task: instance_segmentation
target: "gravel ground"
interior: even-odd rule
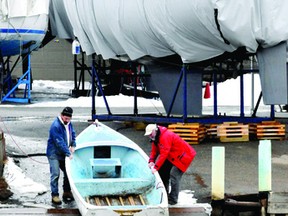
[[[48,132],[50,125],[54,119],[60,112],[63,108],[55,107],[43,108],[39,107],[17,106],[12,108],[4,105],[0,107],[0,127],[4,132],[6,140],[6,149],[8,154],[18,155],[18,157],[14,157],[16,164],[24,171],[26,175],[34,180],[43,184],[50,190],[49,185],[49,167],[46,157],[41,155],[45,154]],[[185,174],[182,181],[181,189],[187,189],[195,191],[195,196],[199,202],[210,202],[211,190],[211,157],[212,147],[217,146],[221,146],[225,147],[225,193],[232,195],[243,195],[247,194],[258,193],[258,149],[259,141],[222,143],[218,141],[203,141],[205,142],[192,146],[197,150],[197,155],[193,163]],[[288,192],[288,187],[287,179],[288,177],[288,149],[287,140],[282,141],[272,141],[272,191],[277,192]],[[144,130],[137,130],[133,127],[122,122],[110,122],[104,122],[104,123],[126,136],[138,144],[148,155],[150,150],[150,145],[147,138],[143,136]],[[23,206],[28,203],[51,205],[50,191],[46,193],[38,196],[34,199],[19,196],[14,194],[9,200],[0,204],[14,204],[18,206]],[[86,128],[89,124],[91,108],[80,108],[74,107],[74,116],[72,120],[77,134]],[[19,157],[19,155],[38,154],[42,156],[26,157]],[[61,207],[75,208],[75,204],[65,204]],[[285,123],[286,119],[280,119]]]

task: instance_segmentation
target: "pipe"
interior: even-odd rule
[[[261,204],[259,202],[243,201],[239,201],[231,199],[227,199],[224,204],[226,206],[230,206],[245,207],[252,207],[259,208],[260,210]]]

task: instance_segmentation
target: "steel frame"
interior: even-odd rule
[[[11,76],[14,66],[10,72],[10,70],[9,61],[7,61],[7,73],[8,75],[4,81],[3,84],[6,84],[7,82],[8,87],[8,91],[5,95],[5,96],[1,98],[1,102],[6,102],[25,103],[30,103],[31,99],[31,59],[30,54],[29,52],[26,56],[27,58],[27,62],[28,66],[27,70],[18,80],[16,84],[17,85],[12,86],[12,80]],[[16,97],[16,91],[21,84],[24,84],[25,86],[24,92],[23,94],[23,98]],[[16,65],[18,61],[18,59],[19,61],[20,55],[15,63]]]
[[[214,113],[212,116],[194,117],[188,117],[187,112],[187,77],[188,65],[183,64],[171,103],[168,111],[167,116],[160,116],[156,114],[153,115],[149,114],[138,114],[137,102],[136,87],[134,90],[134,113],[132,114],[118,115],[112,114],[107,100],[102,87],[101,80],[98,75],[94,57],[92,63],[92,120],[113,121],[131,121],[152,122],[165,124],[178,122],[185,123],[201,123],[205,124],[214,123],[219,123],[235,121],[242,123],[255,123],[274,119],[274,105],[271,106],[271,110],[270,117],[255,117],[261,97],[259,95],[258,104],[252,116],[248,117],[245,117],[244,112],[244,85],[243,74],[241,74],[240,79],[240,116],[218,116],[217,111],[217,74],[215,70],[213,74],[214,90]],[[171,111],[173,107],[178,90],[180,86],[181,82],[183,82],[183,117],[175,117],[171,116]],[[104,114],[98,115],[96,113],[95,98],[96,94],[96,83],[103,98],[108,114]],[[135,72],[135,76],[134,83],[137,79],[137,75]]]

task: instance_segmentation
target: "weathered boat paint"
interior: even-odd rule
[[[66,159],[66,167],[72,191],[79,210],[82,215],[105,215],[109,216],[124,215],[133,215],[137,216],[146,215],[169,215],[168,210],[168,206],[167,195],[160,177],[158,173],[153,175],[147,164],[148,160],[147,154],[135,143],[126,137],[101,123],[91,125],[77,136],[77,146],[72,160]]]

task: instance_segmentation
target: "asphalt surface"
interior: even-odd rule
[[[29,177],[35,181],[44,184],[49,189],[49,168],[47,160],[45,156],[46,144],[50,125],[54,119],[61,111],[63,107],[50,107],[46,108],[36,107],[31,107],[23,105],[10,106],[0,105],[0,127],[4,132],[6,140],[6,150],[9,155],[14,158],[15,162],[25,173]],[[199,203],[211,202],[211,164],[212,148],[215,146],[221,146],[225,147],[225,193],[231,195],[241,195],[258,193],[258,149],[259,141],[222,143],[219,141],[204,141],[205,142],[193,146],[197,152],[197,156],[188,170],[184,175],[182,180],[181,189],[195,191],[195,196]],[[272,191],[277,192],[284,192],[288,191],[288,158],[288,148],[287,141],[275,141],[272,141]],[[105,124],[126,136],[142,147],[145,152],[149,155],[150,149],[149,139],[143,136],[144,130],[136,130],[133,125],[122,122],[103,122]],[[80,108],[74,107],[74,113],[72,121],[77,134],[78,134],[88,126],[91,119],[91,108]],[[0,204],[12,204],[22,206],[28,203],[51,205],[50,191],[46,193],[38,196],[34,199],[28,199],[24,197],[14,195],[7,201]],[[61,208],[76,208],[75,204],[71,203],[69,204],[63,204]],[[39,154],[39,156],[27,157],[18,157],[29,154]],[[285,123],[286,119],[279,120]],[[126,111],[120,108],[122,112]]]

